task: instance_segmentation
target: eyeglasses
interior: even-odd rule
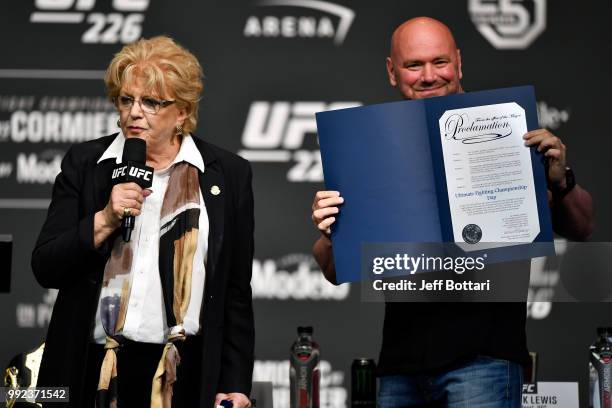
[[[117,106],[120,110],[130,110],[135,102],[138,102],[142,111],[146,113],[155,115],[155,114],[159,113],[160,109],[164,108],[176,102],[175,100],[158,100],[151,97],[143,97],[136,101],[133,97],[121,95],[116,98],[116,102]]]

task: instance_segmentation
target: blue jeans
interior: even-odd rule
[[[466,408],[521,408],[522,378],[522,367],[514,362],[486,357],[479,357],[466,364],[447,371],[431,375],[401,375],[381,377],[378,399],[378,408],[431,407]]]

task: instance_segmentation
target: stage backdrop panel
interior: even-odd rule
[[[596,240],[610,240],[612,195],[608,182],[611,167],[606,146],[612,86],[608,79],[611,4],[607,2],[556,0],[512,0],[506,9],[502,0],[447,1],[281,0],[248,0],[153,2],[148,0],[78,1],[35,0],[3,4],[0,14],[0,153],[0,233],[15,236],[11,294],[0,294],[1,365],[15,354],[35,347],[43,341],[56,293],[37,286],[29,265],[31,251],[45,216],[53,183],[61,158],[71,145],[116,131],[116,112],[105,99],[102,75],[108,63],[121,46],[143,36],[169,34],[196,54],[204,68],[206,80],[197,135],[250,159],[253,166],[256,216],[256,248],[252,280],[257,332],[255,380],[274,382],[275,408],[288,407],[288,353],[297,325],[313,325],[322,350],[322,407],[344,408],[349,405],[351,360],[359,356],[378,357],[384,305],[361,303],[358,286],[333,286],[325,282],[311,256],[311,246],[317,235],[309,218],[313,192],[324,188],[314,115],[316,111],[396,100],[399,96],[388,84],[385,63],[394,26],[413,16],[428,15],[445,21],[455,32],[463,60],[464,87],[468,91],[531,84],[535,86],[541,124],[559,136],[568,147],[568,157],[579,183],[591,191],[599,208]],[[551,284],[561,279],[557,259],[537,263],[530,288],[541,302],[528,305],[529,348],[540,353],[540,380],[580,381],[582,401],[586,401],[588,344],[594,339],[596,326],[612,324],[609,304],[553,304],[555,289]],[[568,250],[566,241],[556,243],[561,254]]]

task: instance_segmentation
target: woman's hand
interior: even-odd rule
[[[144,198],[151,194],[151,190],[143,189],[136,183],[131,182],[129,183],[121,183],[114,186],[111,192],[109,200],[103,211],[104,217],[107,225],[115,229],[120,226],[121,222],[125,215],[124,210],[130,208],[130,215],[135,216],[140,215]]]
[[[94,221],[94,245],[97,249],[115,229],[119,227],[127,209],[129,208],[129,214],[133,216],[141,215],[141,211],[143,200],[153,192],[148,189],[143,189],[137,184],[132,182],[130,183],[122,183],[118,184],[113,187],[107,204],[104,209],[95,214]]]
[[[231,400],[234,408],[251,408],[251,404],[249,398],[245,395],[241,393],[231,393],[227,394],[223,393],[217,393],[215,400],[215,408],[220,405],[222,400]]]

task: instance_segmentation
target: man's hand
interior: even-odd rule
[[[335,221],[335,214],[339,213],[339,209],[338,206],[342,204],[344,200],[338,191],[318,191],[315,195],[312,206],[312,215],[311,217],[314,224],[323,235],[327,237],[331,234],[331,226]]]
[[[527,133],[523,136],[526,146],[537,146],[537,150],[543,153],[547,160],[548,176],[549,183],[561,189],[566,188],[566,147],[559,138],[546,129],[538,129]]]
[[[222,393],[216,394],[214,407],[219,406],[222,400],[231,400],[233,404],[233,408],[251,408],[251,404],[249,398],[245,395],[241,393],[227,393],[229,394]]]
[[[553,230],[566,238],[583,241],[590,237],[594,229],[594,215],[592,199],[589,193],[577,184],[571,192],[553,205],[552,194],[549,199],[552,207]],[[545,129],[538,129],[527,133],[523,137],[527,146],[537,146],[537,150],[544,153],[547,161],[547,174],[549,186],[553,186],[562,191],[566,188],[566,147],[557,136]]]
[[[317,229],[321,232],[321,235],[315,243],[313,247],[313,254],[325,277],[330,283],[337,284],[336,281],[335,267],[333,258],[332,245],[330,238],[331,230],[331,226],[336,220],[335,215],[339,213],[338,206],[342,204],[344,200],[338,191],[318,191],[315,195],[312,206],[312,220]]]

